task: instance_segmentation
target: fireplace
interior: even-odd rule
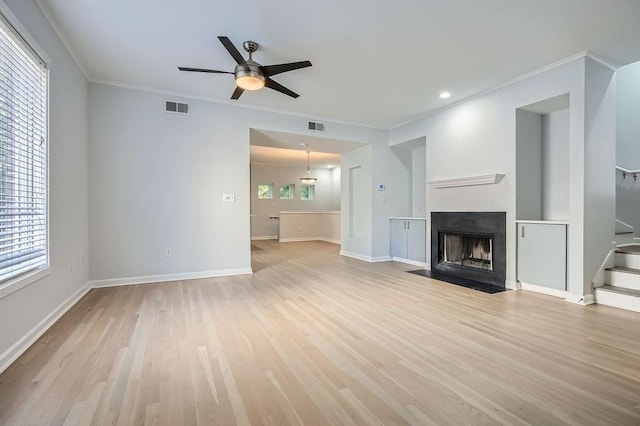
[[[431,271],[447,276],[501,287],[505,287],[506,267],[506,214],[502,212],[433,212],[431,216]]]

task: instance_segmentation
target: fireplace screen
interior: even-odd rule
[[[493,271],[493,255],[492,251],[493,241],[493,236],[471,235],[458,233],[440,232],[440,239],[439,262],[446,264],[459,266],[488,271]]]

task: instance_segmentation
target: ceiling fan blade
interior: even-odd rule
[[[298,98],[299,96],[298,94],[285,87],[271,79],[267,77],[265,81],[265,86],[269,88],[277,91],[292,97],[294,98]]]
[[[265,75],[267,77],[286,72],[294,70],[312,66],[311,61],[299,61],[301,62],[296,62],[280,64],[263,66],[262,68]]]
[[[231,74],[235,74],[232,72],[224,71],[208,69],[197,68],[187,67],[178,67],[179,70],[182,71],[198,72],[211,73]]]
[[[231,99],[236,100],[241,96],[244,91],[245,90],[239,87],[236,87],[231,97]]]
[[[246,65],[246,61],[228,37],[224,36],[218,36],[219,41],[220,41],[229,53],[239,65]]]

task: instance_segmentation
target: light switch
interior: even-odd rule
[[[223,194],[223,202],[235,202],[235,194]]]

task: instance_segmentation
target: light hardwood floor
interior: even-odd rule
[[[266,425],[463,424],[552,425],[557,424],[640,425],[640,315],[603,306],[580,307],[549,296],[513,291],[490,295],[403,272],[413,267],[395,263],[370,264],[338,256],[338,246],[320,242],[280,244],[266,241],[254,242],[253,261],[254,275],[92,290],[0,377],[0,424],[67,424]]]

